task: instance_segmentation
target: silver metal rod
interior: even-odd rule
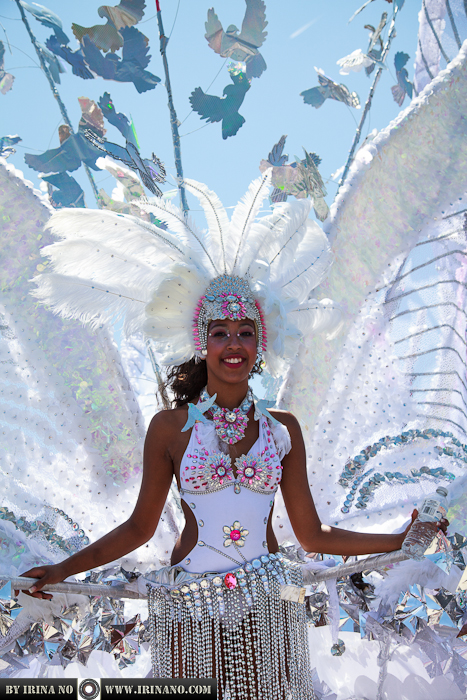
[[[401,549],[396,551],[380,555],[367,557],[356,562],[346,563],[340,565],[315,572],[308,570],[304,570],[304,583],[307,585],[335,578],[339,578],[356,573],[364,571],[372,571],[382,569],[391,564],[406,560],[409,558]]]
[[[92,596],[105,596],[116,599],[124,598],[141,599],[145,599],[146,595],[133,590],[128,589],[123,585],[115,585],[63,582],[44,586],[43,591],[48,592],[65,593]],[[3,586],[10,581],[12,590],[27,590],[35,583],[37,579],[25,577],[8,578],[3,578],[0,573],[0,581]]]
[[[389,565],[408,559],[407,555],[400,550],[385,554],[367,557],[356,562],[347,563],[317,572],[304,570],[304,584],[307,585],[335,578],[339,578],[359,572],[382,569]],[[93,596],[105,596],[116,599],[128,598],[135,599],[146,599],[146,595],[133,590],[129,590],[123,585],[113,586],[102,584],[76,583],[65,582],[45,586],[42,590],[46,592],[66,593]],[[12,589],[27,590],[35,583],[36,579],[24,577],[4,578],[0,575],[0,587],[10,582]]]

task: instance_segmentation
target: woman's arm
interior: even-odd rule
[[[328,554],[348,555],[357,555],[387,552],[400,549],[410,524],[405,532],[396,534],[373,534],[349,531],[322,524],[317,513],[309,487],[306,469],[306,453],[302,433],[297,420],[292,414],[281,412],[272,412],[289,429],[293,449],[282,459],[283,469],[281,488],[288,515],[296,537],[305,551]],[[432,528],[436,531],[436,523]],[[443,522],[442,530],[446,528]]]
[[[172,411],[165,411],[156,415],[149,426],[144,446],[143,475],[139,496],[133,512],[128,520],[95,542],[56,565],[35,567],[22,575],[40,579],[29,591],[39,597],[52,597],[43,593],[38,593],[44,585],[60,582],[66,578],[80,572],[89,570],[120,558],[147,542],[153,535],[162,512],[173,477],[173,465],[169,450],[175,427],[178,423]]]

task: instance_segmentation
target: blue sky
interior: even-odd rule
[[[204,125],[196,113],[190,113],[189,95],[196,86],[218,96],[231,81],[224,61],[210,49],[204,37],[207,11],[213,5],[225,29],[231,23],[241,26],[245,8],[244,0],[161,0],[165,32],[170,38],[167,51],[175,104],[181,125],[180,129],[183,165],[186,176],[205,182],[217,192],[226,206],[233,206],[259,172],[258,165],[282,134],[288,135],[285,151],[291,158],[302,155],[302,146],[319,154],[323,160],[320,169],[325,180],[345,162],[361,112],[329,99],[319,110],[303,103],[300,92],[318,84],[314,66],[323,69],[326,75],[356,91],[364,105],[371,83],[364,72],[341,76],[335,61],[359,48],[366,50],[369,36],[364,24],[378,25],[382,11],[392,14],[392,5],[384,0],[376,0],[349,24],[349,19],[362,0],[293,0],[288,3],[266,0],[268,37],[261,50],[268,66],[260,79],[254,79],[240,111],[247,121],[236,136],[223,141],[219,124]],[[59,112],[13,0],[0,0],[0,37],[5,43],[5,69],[16,76],[11,92],[0,96],[0,135],[19,134],[23,140],[9,160],[38,187],[38,175],[24,164],[24,153],[39,153],[59,145],[57,129],[62,120]],[[149,0],[139,29],[148,37],[152,58],[148,69],[163,79],[156,89],[139,95],[133,85],[95,79],[85,81],[68,72],[61,76],[61,85],[57,86],[75,129],[81,116],[77,97],[85,96],[96,101],[106,91],[110,92],[117,110],[133,117],[143,157],[149,157],[153,151],[165,164],[170,178],[175,172],[163,69],[160,55],[155,3]],[[379,83],[370,116],[362,133],[385,127],[400,111],[389,88],[396,83],[393,58],[395,51],[403,51],[411,55],[407,67],[412,78],[417,38],[419,1],[407,0],[398,17],[397,32],[385,70]],[[96,12],[101,3],[94,0],[45,0],[45,4],[61,17],[72,48],[78,48],[70,28],[72,22],[87,26],[104,22]],[[84,172],[80,170],[73,174],[85,190],[88,206],[95,206]],[[43,43],[51,32],[28,15],[32,29]],[[115,181],[105,172],[95,174],[97,186],[112,190]],[[109,124],[107,138],[123,145],[122,136]],[[329,181],[327,202],[331,204],[337,188],[335,183]]]

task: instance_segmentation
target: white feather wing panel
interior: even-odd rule
[[[226,240],[230,224],[228,216],[218,196],[204,184],[187,178],[183,183],[188,191],[197,197],[204,211],[208,226],[208,230],[204,235],[208,248],[211,252],[213,260],[217,268],[219,274],[226,272]]]
[[[245,195],[235,207],[230,224],[228,239],[226,243],[227,265],[229,274],[238,274],[237,269],[237,265],[243,256],[243,247],[248,241],[250,230],[263,203],[268,194],[272,169],[268,169],[263,175],[252,182],[249,187]]]
[[[49,273],[45,273],[33,279],[38,284],[32,294],[56,313],[67,319],[76,319],[88,324],[94,329],[98,329],[102,324],[115,323],[124,317],[124,331],[127,336],[139,330],[144,320],[144,308],[149,299],[149,292],[142,289],[139,285],[134,289],[128,285],[109,284],[105,285],[78,277]]]

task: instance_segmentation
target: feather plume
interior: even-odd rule
[[[230,273],[234,275],[242,247],[249,234],[250,229],[265,198],[268,194],[268,190],[271,180],[272,168],[269,168],[262,176],[251,183],[247,192],[237,205],[234,210],[230,224],[226,250],[228,262],[232,264]]]
[[[297,308],[290,311],[291,318],[304,337],[312,333],[318,332],[333,336],[339,332],[343,318],[342,309],[330,299],[324,299],[319,301],[315,299],[310,299],[306,303],[301,305]]]
[[[279,284],[286,297],[296,299],[299,303],[305,300],[313,289],[319,284],[329,269],[333,259],[333,255],[327,238],[318,225],[308,220],[306,224],[306,233],[296,250],[295,261],[285,269],[280,266],[273,268],[271,279]]]
[[[225,239],[230,223],[228,216],[220,200],[216,194],[205,185],[193,180],[187,179],[182,182],[188,190],[197,197],[204,211],[209,231],[209,239],[206,243],[210,243],[211,252],[219,274],[221,271],[226,272]]]
[[[139,242],[144,241],[153,247],[156,242],[160,243],[160,252],[174,256],[178,259],[183,258],[186,254],[187,236],[178,237],[138,218],[130,215],[124,215],[102,210],[97,211],[85,209],[63,209],[53,214],[46,227],[56,236],[63,239],[78,238],[89,238],[119,247],[125,240],[129,242],[137,237]]]
[[[199,232],[189,218],[186,218],[181,210],[169,201],[163,200],[158,198],[154,198],[146,203],[142,203],[138,199],[138,207],[142,210],[153,214],[164,222],[169,227],[183,237],[187,242],[188,248],[199,255],[203,254],[204,260],[204,266],[208,268],[208,262],[216,276],[218,273],[216,266],[206,245],[203,234]]]
[[[146,263],[142,255],[135,257],[127,253],[122,253],[101,243],[96,244],[94,240],[80,239],[60,241],[55,244],[42,249],[42,254],[50,258],[50,269],[59,274],[64,275],[80,276],[100,284],[105,284],[116,279],[120,285],[128,284],[134,287],[137,282],[143,288],[153,288],[167,267],[168,262],[164,265],[161,260],[157,266]],[[149,259],[154,251],[149,250],[147,255]]]
[[[269,227],[269,234],[264,237],[255,256],[271,265],[273,276],[277,277],[276,268],[284,269],[289,266],[295,256],[296,249],[306,232],[305,225],[312,206],[310,200],[297,200],[292,203],[281,203],[275,206],[272,214],[265,217],[261,220],[263,225]]]
[[[118,285],[97,286],[91,281],[72,276],[51,273],[41,275],[35,278],[37,288],[31,292],[35,297],[47,305],[54,312],[67,319],[75,319],[88,324],[95,330],[103,324],[115,323],[124,318],[124,331],[127,336],[140,329],[144,321],[144,309],[148,299],[143,298],[142,289],[138,286],[132,289],[126,286],[119,287]]]

